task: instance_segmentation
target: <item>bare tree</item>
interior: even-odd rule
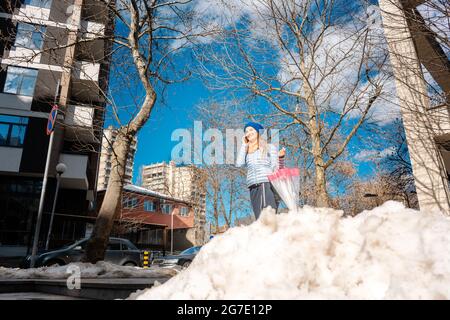
[[[86,250],[85,261],[95,262],[103,259],[112,225],[120,210],[121,196],[128,152],[132,141],[150,117],[158,97],[163,98],[166,86],[187,79],[191,73],[184,67],[182,71],[176,67],[177,60],[192,39],[203,34],[201,29],[194,27],[190,10],[190,0],[170,1],[150,0],[100,0],[83,4],[81,0],[76,0],[74,14],[79,16],[79,10],[86,10],[86,6],[94,6],[90,11],[109,17],[110,25],[106,26],[110,33],[103,30],[89,31],[86,36],[79,36],[84,33],[82,25],[75,29],[68,25],[63,36],[46,32],[46,47],[21,58],[23,62],[32,61],[36,55],[49,55],[58,58],[64,51],[63,57],[71,57],[72,61],[64,59],[63,67],[77,73],[84,72],[74,67],[73,58],[75,54],[93,63],[108,58],[110,78],[108,90],[100,84],[93,90],[94,85],[90,82],[87,86],[79,85],[76,90],[85,90],[98,101],[92,105],[97,107],[96,120],[92,127],[97,134],[95,144],[87,143],[80,137],[82,130],[74,127],[71,147],[81,150],[86,149],[99,152],[100,137],[105,119],[116,124],[117,134],[114,141],[108,141],[113,151],[110,176],[104,200],[98,214],[95,226]],[[67,72],[62,79],[66,92],[60,92],[59,101],[63,114],[68,115],[68,110],[64,109],[70,97],[69,86],[71,72]],[[109,57],[99,57],[85,46],[101,39],[111,49],[106,51]],[[108,110],[104,113],[104,107],[101,103],[108,104]],[[59,123],[66,126],[68,132],[71,128],[66,123]],[[89,105],[94,101],[81,101]],[[88,72],[82,77],[89,77]],[[104,75],[106,82],[109,75]],[[61,37],[68,41],[60,41]],[[63,22],[59,27],[64,28]],[[30,17],[30,22],[35,21]]]
[[[187,43],[182,41],[194,36],[188,27],[189,17],[186,11],[188,1],[178,1],[168,2],[162,1],[118,0],[116,4],[106,3],[118,22],[114,41],[120,48],[125,50],[128,58],[134,63],[129,67],[122,69],[125,73],[134,72],[138,77],[138,82],[143,91],[139,99],[135,99],[135,109],[131,112],[128,123],[119,122],[120,126],[113,148],[115,156],[112,165],[111,174],[103,203],[100,209],[95,226],[86,251],[86,260],[93,262],[103,259],[113,219],[120,207],[120,198],[126,160],[131,141],[149,118],[157,100],[157,91],[162,85],[184,80],[189,74],[185,74],[177,77],[177,71],[174,67],[174,60],[177,54]]]
[[[247,93],[255,97],[253,110],[265,110],[268,115],[285,117],[285,126],[293,127],[300,134],[306,137],[305,144],[299,146],[312,160],[315,191],[315,203],[319,206],[329,206],[326,174],[343,154],[354,135],[371,114],[371,109],[383,93],[383,86],[387,78],[380,73],[386,62],[386,57],[379,45],[379,38],[373,36],[364,21],[358,21],[358,13],[344,10],[343,4],[335,1],[323,1],[319,6],[315,1],[276,0],[260,0],[246,6],[252,7],[242,15],[233,11],[242,18],[231,20],[223,32],[220,46],[213,44],[206,54],[199,54],[202,64],[202,73],[210,82],[212,88]]]
[[[240,216],[247,215],[250,211],[248,197],[248,193],[245,181],[245,169],[234,167],[234,164],[227,164],[224,157],[224,163],[215,162],[211,163],[205,163],[202,167],[205,180],[209,218],[215,230],[218,230],[222,226],[227,229],[234,225],[235,220]],[[226,132],[228,130],[242,129],[242,119],[243,111],[232,101],[228,100],[222,103],[215,101],[208,101],[197,105],[195,112],[196,119],[202,121],[203,126],[209,128],[219,130],[223,137],[227,137]],[[233,137],[235,146],[240,142]],[[230,150],[226,149],[227,153],[233,151],[233,155],[236,150]]]
[[[401,199],[407,207],[418,209],[418,203],[417,194],[415,188],[415,183],[413,175],[412,168],[407,146],[405,133],[401,120],[394,121],[392,132],[387,132],[394,146],[391,151],[386,157],[382,158],[378,166],[383,175],[385,183],[387,189],[385,193],[393,198]]]

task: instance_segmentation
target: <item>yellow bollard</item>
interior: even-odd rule
[[[149,258],[150,252],[148,251],[144,251],[143,256],[143,268],[145,269],[149,268]]]

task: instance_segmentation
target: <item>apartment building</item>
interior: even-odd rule
[[[111,164],[113,156],[112,145],[117,137],[117,131],[111,126],[103,130],[102,147],[101,152],[97,186],[97,190],[105,190],[107,187],[111,171]],[[127,161],[124,179],[124,185],[133,183],[132,182],[135,155],[137,148],[137,138],[135,137],[131,144],[129,152],[128,151]]]
[[[114,25],[109,12],[98,0],[1,0],[0,5],[0,245],[0,257],[8,255],[7,250],[13,255],[23,255],[30,251],[39,201],[49,142],[49,137],[46,133],[47,119],[52,106],[56,103],[60,109],[55,130],[44,210],[40,244],[44,241],[56,185],[55,170],[56,164],[62,162],[68,167],[62,176],[56,211],[51,245],[66,243],[84,235],[85,221],[84,217],[93,206],[95,198],[104,114],[105,102],[100,93],[107,90],[109,67],[108,55],[113,43],[97,36],[112,36]],[[81,43],[77,40],[93,40]]]
[[[446,44],[439,40],[446,37],[442,30],[437,30],[431,26],[430,21],[425,19],[421,12],[432,11],[439,7],[434,0],[380,0],[379,4],[384,32],[388,46],[389,58],[392,66],[397,94],[403,121],[407,142],[420,209],[425,212],[438,211],[450,216],[450,193],[448,177],[450,173],[450,61],[444,50]],[[428,85],[424,75],[425,69],[437,86],[433,89],[440,91],[441,99],[436,103],[430,99]]]
[[[144,188],[188,201],[193,204],[194,212],[195,244],[199,245],[203,244],[204,238],[204,227],[206,220],[205,216],[206,208],[206,188],[204,178],[201,169],[193,165],[189,165],[185,166],[177,165],[172,160],[168,163],[164,162],[143,166],[141,170],[142,185]]]

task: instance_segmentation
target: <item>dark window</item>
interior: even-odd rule
[[[144,209],[145,211],[154,212],[156,208],[155,207],[155,203],[152,201],[145,200],[144,203]]]
[[[161,205],[162,209],[162,212],[165,214],[171,214],[172,212],[172,205],[170,204],[163,204]]]
[[[109,244],[108,242],[107,250],[121,250],[121,244],[118,242],[110,242]]]
[[[186,217],[190,216],[189,215],[189,208],[184,206],[183,205],[180,209],[180,215]]]
[[[127,209],[132,209],[137,207],[138,206],[138,202],[137,198],[124,198],[123,203],[123,207]]]
[[[122,250],[139,250],[132,244],[127,242],[123,242],[122,245]]]
[[[19,147],[23,146],[24,136],[25,138],[25,133],[28,121],[28,118],[24,117],[20,117],[8,116],[0,115],[0,146],[14,146]]]

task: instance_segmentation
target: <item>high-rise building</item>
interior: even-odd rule
[[[111,165],[113,157],[113,152],[112,147],[117,135],[117,131],[111,126],[103,131],[102,145],[99,168],[98,177],[97,190],[106,190],[111,171]],[[134,159],[137,146],[137,138],[134,138],[131,144],[129,152],[128,151],[127,161],[124,178],[124,185],[128,184],[132,184],[133,171],[134,163]]]
[[[176,165],[172,160],[168,163],[164,162],[143,166],[141,170],[142,187],[190,202],[193,206],[194,212],[195,244],[202,244],[204,239],[204,228],[206,220],[205,214],[206,212],[206,189],[205,178],[201,169],[193,165]]]
[[[83,236],[88,213],[95,201],[98,168],[104,117],[105,101],[100,92],[107,92],[110,56],[112,41],[105,40],[114,33],[114,23],[106,6],[97,0],[1,0],[0,5],[0,246],[0,251],[12,250],[11,256],[21,256],[29,252],[33,237],[50,137],[46,134],[47,120],[52,106],[56,103],[60,110],[57,120],[49,168],[49,175],[41,230],[40,245],[44,242],[55,191],[56,179],[56,163],[63,162],[67,168],[61,179],[59,194],[56,206],[51,245],[56,246]]]

